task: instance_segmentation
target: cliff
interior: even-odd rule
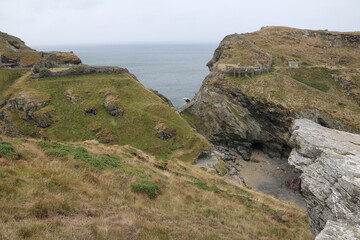
[[[359,197],[360,191],[360,135],[344,132],[323,127],[311,121],[302,119],[296,120],[292,128],[293,132],[290,141],[294,148],[289,158],[289,163],[302,171],[301,178],[301,189],[307,203],[308,212],[311,220],[310,224],[315,235],[321,232],[317,239],[359,239],[360,235],[359,229],[360,225],[360,201]],[[327,235],[333,238],[326,238]]]
[[[287,157],[289,153],[289,142],[291,123],[298,118],[307,118],[327,127],[354,132],[358,132],[360,127],[359,102],[360,82],[359,62],[360,50],[360,33],[340,33],[325,31],[317,31],[296,29],[281,27],[267,27],[253,33],[229,35],[220,43],[208,65],[211,72],[205,79],[200,90],[188,105],[183,108],[183,113],[192,115],[197,119],[196,123],[197,129],[207,137],[212,143],[233,147],[241,156],[251,155],[251,145],[261,146],[270,156],[282,156]],[[289,62],[295,62],[300,66],[296,67],[289,66]]]

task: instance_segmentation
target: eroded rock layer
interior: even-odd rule
[[[321,126],[309,120],[303,119],[294,121],[293,132],[290,141],[294,147],[289,158],[289,163],[302,171],[301,180],[301,187],[302,193],[305,198],[311,223],[312,231],[316,234],[326,228],[326,232],[339,232],[333,229],[342,229],[341,232],[345,232],[343,236],[335,239],[359,239],[357,238],[345,238],[346,235],[353,234],[359,237],[359,233],[352,230],[357,228],[360,222],[360,135],[350,133],[331,129]],[[320,237],[317,239],[334,239],[330,238]],[[321,237],[327,234],[322,232]]]

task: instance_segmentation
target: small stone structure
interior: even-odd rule
[[[236,78],[247,77],[245,76],[251,77],[264,73],[269,72],[269,68],[258,66],[252,65],[254,66],[245,66],[238,64],[216,64],[215,66],[215,70],[218,70],[224,73],[229,76]]]
[[[299,66],[299,62],[293,61],[288,61],[288,66],[292,68],[298,68]]]

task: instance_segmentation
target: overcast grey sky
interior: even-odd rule
[[[286,26],[311,29],[327,29],[337,31],[360,31],[360,0],[245,0],[130,0],[126,1],[120,0],[0,0],[0,30],[21,38],[30,46],[65,44],[142,43],[178,43],[207,42],[218,43],[226,34],[256,31],[263,26]]]

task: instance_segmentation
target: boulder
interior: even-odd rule
[[[333,226],[335,225],[329,221],[336,222],[343,221],[347,223],[347,229],[358,226],[360,221],[360,135],[327,128],[306,119],[301,119],[295,121],[290,142],[294,148],[291,153],[289,159],[289,163],[302,171],[301,178],[301,191],[306,201],[312,230],[315,235],[321,232],[326,226],[332,229],[341,229]],[[344,237],[335,239],[353,239]]]

